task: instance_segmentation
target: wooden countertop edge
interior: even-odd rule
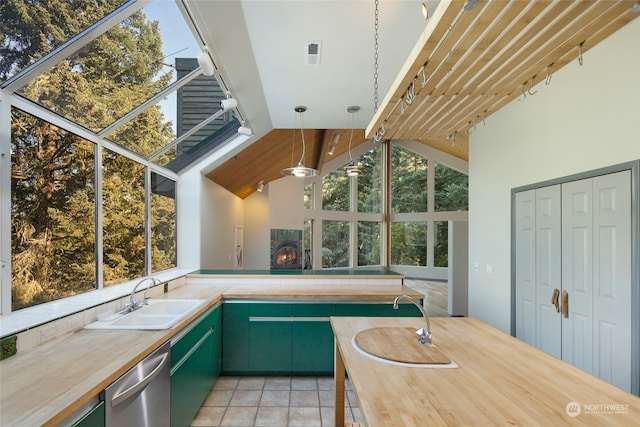
[[[161,331],[152,331],[157,333],[161,332],[165,332],[148,345],[144,351],[136,355],[130,360],[110,375],[101,381],[84,394],[83,398],[76,400],[42,425],[46,427],[51,426],[55,426],[65,420],[108,386],[163,344],[174,336],[190,323],[214,306],[222,301],[221,295],[210,300],[197,310],[175,326],[167,330]]]
[[[234,284],[229,286],[220,290],[204,305],[171,329],[160,331],[144,331],[144,333],[154,333],[158,336],[145,345],[145,350],[132,355],[130,359],[108,375],[99,380],[85,390],[78,390],[78,397],[61,409],[55,409],[63,404],[55,404],[55,398],[47,402],[49,406],[45,407],[50,410],[35,410],[23,418],[11,420],[7,426],[20,425],[30,425],[55,426],[64,421],[89,402],[108,386],[151,353],[162,344],[170,339],[191,322],[196,319],[216,304],[228,299],[254,300],[259,299],[290,299],[294,300],[311,299],[360,299],[383,300],[399,294],[390,290],[394,285],[374,285],[368,286],[356,285],[358,292],[337,292],[321,288],[325,285],[319,285],[320,292],[312,296],[306,293],[302,295],[293,293],[290,289],[281,292],[275,291],[267,293],[245,292],[233,293]],[[162,298],[190,298],[185,295],[175,297],[190,284],[164,294]],[[402,284],[401,293],[420,298],[424,295]],[[50,343],[55,345],[67,339],[73,339],[72,333]],[[115,333],[119,331],[109,331]],[[37,351],[39,347],[32,351]]]

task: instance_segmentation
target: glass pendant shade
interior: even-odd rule
[[[303,128],[302,121],[302,114],[306,111],[307,107],[303,106],[298,106],[294,108],[295,112],[299,113],[301,122],[301,128],[300,128],[302,139],[302,155],[298,163],[295,167],[286,168],[281,170],[282,175],[286,176],[303,177],[312,177],[318,175],[318,170],[304,166],[303,162],[305,154],[305,145]],[[293,158],[293,152],[292,155]]]

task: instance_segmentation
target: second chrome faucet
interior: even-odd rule
[[[398,305],[399,301],[404,299],[414,304],[420,310],[423,315],[426,322],[426,328],[419,328],[416,332],[419,336],[418,340],[420,344],[426,345],[428,346],[432,345],[432,337],[430,327],[430,323],[429,318],[424,308],[418,301],[411,297],[407,295],[401,295],[396,297],[393,304],[393,309],[398,309]]]

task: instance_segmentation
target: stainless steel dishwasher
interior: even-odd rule
[[[108,387],[104,392],[105,406],[105,421],[107,427],[170,427],[170,343],[167,342],[152,353]]]

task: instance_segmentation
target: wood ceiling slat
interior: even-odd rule
[[[608,22],[628,12],[628,8],[618,3],[610,3],[597,5],[574,19],[570,24],[562,20],[561,30],[549,27],[550,41],[536,49],[528,46],[524,48],[533,54],[525,58],[517,58],[524,66],[515,68],[513,73],[504,79],[505,81],[496,83],[496,87],[504,87],[498,94],[499,98],[506,97],[505,101],[494,103],[490,110],[495,111],[500,107],[521,95],[523,87],[526,91],[531,87],[546,79],[546,67],[552,65],[553,70],[557,70],[570,61],[559,63],[557,58],[565,53],[573,52],[573,59],[578,56],[577,45],[583,42],[589,34],[593,34],[596,29],[602,26],[595,22]],[[456,130],[463,126],[470,127],[469,118],[474,112],[486,110],[483,106],[477,106],[482,100],[474,100],[465,107],[457,108],[456,116],[448,118]],[[583,46],[583,53],[587,50],[588,46]]]
[[[480,73],[487,73],[496,61],[496,53],[502,50],[511,43],[522,28],[513,22],[532,21],[550,2],[537,2],[517,20],[523,10],[528,4],[524,2],[508,2],[508,11],[492,27],[494,31],[486,32],[478,46],[475,66],[471,66],[466,70],[460,68],[459,81],[466,82],[463,89],[452,89],[448,85],[442,84],[443,89],[438,95],[437,101],[432,104],[429,109],[424,111],[420,118],[420,122],[413,126],[414,136],[423,137],[430,133],[437,135],[444,135],[452,133],[452,129],[435,131],[437,120],[443,113],[443,109],[452,109],[458,105],[452,103],[454,97],[460,100],[465,96],[473,93],[477,98],[485,96],[481,88],[482,84],[478,78],[472,81],[472,78]]]
[[[502,44],[501,54],[494,56],[493,60],[471,80],[464,91],[458,95],[450,94],[442,98],[442,102],[446,104],[447,110],[454,111],[468,100],[468,96],[473,95],[481,102],[483,95],[487,97],[493,96],[496,91],[493,87],[495,79],[500,79],[505,70],[516,68],[521,64],[521,59],[516,54],[526,47],[520,42],[523,38],[526,40],[543,31],[546,24],[540,17],[547,9],[547,14],[556,15],[560,13],[570,6],[570,2],[563,2],[559,4],[554,4],[535,2],[530,10],[519,19],[514,22],[509,31],[504,32],[501,38]],[[418,129],[420,135],[428,129],[438,129],[446,134],[459,130],[451,127],[451,120],[439,110],[439,114],[433,114],[431,119]],[[491,104],[495,104],[495,100],[491,101],[485,100]],[[546,7],[551,4],[551,8]]]
[[[367,128],[365,134],[367,138],[372,138],[378,130],[380,126],[391,113],[391,106],[395,105],[405,93],[407,87],[425,63],[425,59],[436,47],[444,35],[449,29],[450,23],[454,22],[461,11],[463,1],[446,0],[442,0],[429,20],[417,44],[409,55],[409,59],[405,63],[391,86],[392,90],[388,92]],[[385,138],[390,138],[385,134]]]
[[[496,3],[489,3],[476,23],[479,28],[483,29],[483,33],[480,38],[472,31],[467,32],[465,43],[473,42],[473,51],[484,52],[480,55],[471,55],[464,44],[455,48],[459,51],[464,51],[465,56],[463,60],[454,65],[447,75],[441,76],[432,75],[424,88],[425,92],[419,92],[417,98],[418,106],[414,108],[409,107],[404,126],[394,135],[399,138],[414,138],[427,134],[422,129],[429,129],[429,123],[428,118],[441,114],[441,110],[447,102],[446,97],[450,97],[460,92],[469,78],[490,59],[491,46],[508,37],[499,37],[527,5],[527,2],[510,2],[506,9]],[[499,15],[498,20],[492,25],[495,15]],[[423,97],[423,93],[429,94]]]

